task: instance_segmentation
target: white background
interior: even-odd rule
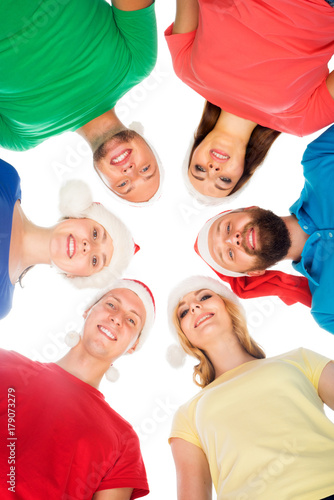
[[[287,215],[289,207],[299,196],[304,182],[300,162],[305,146],[321,132],[305,138],[299,138],[282,134],[273,146],[267,159],[242,194],[217,208],[203,208],[188,195],[181,176],[181,166],[195,128],[199,121],[204,100],[174,76],[168,50],[162,32],[174,19],[175,5],[172,1],[156,4],[159,35],[159,52],[157,65],[151,76],[127,94],[117,105],[118,114],[127,126],[134,120],[143,122],[146,136],[158,152],[164,166],[165,174],[162,196],[154,205],[144,208],[133,208],[114,200],[93,171],[90,151],[78,134],[68,133],[50,139],[33,150],[21,154],[1,149],[1,158],[15,166],[22,179],[22,208],[31,220],[43,226],[53,225],[58,219],[58,191],[61,184],[69,178],[79,177],[89,182],[96,201],[100,201],[123,219],[142,249],[133,259],[125,276],[142,280],[150,286],[156,298],[157,316],[155,326],[147,342],[141,351],[118,362],[121,377],[115,385],[103,380],[100,388],[110,405],[135,426],[140,437],[151,490],[150,499],[169,500],[176,497],[174,465],[167,441],[173,411],[199,390],[192,382],[192,367],[194,363],[190,357],[182,369],[175,370],[168,365],[165,355],[172,338],[168,330],[166,307],[169,290],[185,277],[195,274],[216,276],[192,250],[197,233],[207,219],[224,209],[256,205],[272,210],[279,215]],[[78,291],[48,266],[37,266],[24,278],[24,289],[16,286],[12,312],[0,323],[1,347],[15,350],[33,359],[49,362],[56,361],[68,350],[62,341],[67,330],[81,327],[81,315],[92,294],[91,290]],[[309,309],[303,305],[286,306],[278,298],[242,301],[249,319],[251,333],[270,357],[302,346],[334,358],[334,340],[330,334],[320,329],[311,317]],[[289,262],[278,267],[288,272],[293,272]]]

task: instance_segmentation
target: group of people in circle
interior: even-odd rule
[[[169,327],[182,353],[195,357],[194,381],[202,390],[176,412],[169,440],[177,470],[177,500],[211,500],[213,483],[219,500],[274,499],[317,500],[334,499],[334,426],[324,413],[324,404],[334,409],[334,363],[328,358],[303,348],[269,359],[250,335],[239,299],[275,295],[288,305],[298,302],[308,305],[318,326],[334,334],[334,204],[330,189],[334,181],[334,116],[334,72],[329,73],[328,64],[334,52],[334,1],[328,0],[177,0],[175,22],[164,31],[176,75],[205,99],[204,110],[183,168],[184,180],[191,194],[204,205],[218,205],[244,188],[281,132],[302,136],[330,126],[308,145],[302,159],[305,186],[285,217],[255,206],[220,212],[201,227],[194,248],[220,280],[196,275],[181,282],[170,294],[168,306]],[[88,186],[78,178],[63,185],[59,195],[60,220],[51,227],[38,227],[25,214],[18,172],[4,159],[0,161],[0,197],[2,225],[0,247],[0,318],[10,313],[15,286],[35,264],[50,264],[77,288],[97,288],[97,295],[85,311],[83,330],[67,334],[68,353],[56,363],[38,363],[12,351],[0,350],[1,431],[14,445],[17,437],[22,443],[12,464],[4,446],[0,451],[0,471],[9,478],[0,482],[1,498],[128,500],[148,495],[149,487],[137,435],[130,425],[107,404],[98,388],[104,374],[110,381],[117,378],[113,364],[122,354],[138,352],[152,327],[156,313],[153,293],[141,280],[121,278],[138,247],[126,225],[107,208],[95,201]],[[137,206],[157,203],[163,186],[160,160],[151,143],[137,130],[126,127],[117,116],[114,105],[128,91],[151,73],[157,59],[157,31],[153,0],[83,0],[55,0],[4,2],[0,8],[0,147],[23,152],[64,131],[75,131],[91,146],[93,167],[115,199]],[[7,395],[8,387],[18,415],[15,436],[9,433]],[[267,269],[286,258],[301,277]]]

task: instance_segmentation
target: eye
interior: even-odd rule
[[[200,301],[204,301],[209,299],[213,296],[209,294],[206,294],[202,297],[201,297]]]
[[[97,264],[98,260],[96,256],[93,256],[92,261],[92,265],[95,267]]]
[[[233,252],[230,250],[229,249],[228,255],[231,261],[232,259],[233,261]]]
[[[230,224],[228,224],[227,227],[227,234],[230,234]]]
[[[124,187],[127,183],[127,181],[124,181],[124,182],[117,186],[118,187]]]
[[[195,165],[195,170],[202,172],[206,172],[206,170],[202,167],[199,165]]]
[[[134,325],[135,325],[135,321],[131,318],[128,318],[129,322],[133,324]]]
[[[224,182],[224,183],[228,183],[228,184],[232,182],[230,178],[220,177],[220,180]]]
[[[190,309],[187,309],[183,310],[179,316],[179,319],[183,319],[187,314],[189,310]]]
[[[140,171],[143,173],[147,172],[150,168],[150,165],[149,165],[145,167]]]
[[[109,308],[115,309],[115,307],[113,303],[109,302],[106,304],[111,307]]]
[[[98,234],[96,229],[94,229],[93,232],[93,239],[95,240],[96,239]]]

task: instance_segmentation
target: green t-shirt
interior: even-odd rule
[[[69,130],[74,131],[96,117],[113,108],[118,100],[131,88],[149,75],[155,65],[157,53],[157,35],[154,5],[142,10],[127,12],[112,7],[103,0],[22,0],[2,0],[0,4],[0,145],[7,149],[24,150],[34,147],[49,137]]]

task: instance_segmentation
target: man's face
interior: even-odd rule
[[[131,202],[144,202],[150,200],[158,190],[160,182],[160,174],[157,161],[152,151],[142,137],[132,130],[123,130],[101,144],[94,153],[94,165],[105,184],[119,197]]]
[[[143,303],[136,293],[128,289],[114,289],[106,294],[94,305],[84,314],[85,320],[86,318],[82,340],[86,347],[86,350],[94,357],[112,362],[126,352],[131,352],[135,349],[139,335],[145,323],[146,317],[146,311]]]
[[[283,220],[268,210],[264,210],[258,207],[254,207],[250,209],[239,210],[224,214],[213,223],[209,231],[208,242],[210,254],[217,264],[230,271],[253,274],[261,274],[266,269],[285,257],[291,244],[288,230]]]

